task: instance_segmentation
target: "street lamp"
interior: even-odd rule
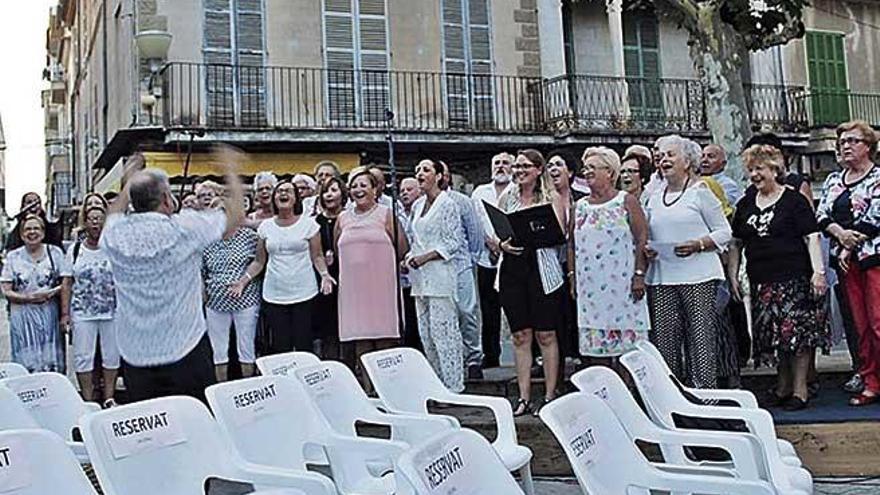
[[[154,83],[161,67],[161,62],[166,58],[173,36],[169,32],[161,30],[145,30],[135,34],[135,40],[140,57],[149,61],[150,67],[150,75],[147,84],[147,94],[141,97],[141,103],[144,108],[149,114],[149,123],[153,125],[153,109],[158,95],[154,94]]]

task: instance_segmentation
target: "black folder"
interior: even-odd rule
[[[501,240],[511,239],[511,245],[534,249],[554,247],[565,243],[565,236],[560,226],[551,204],[545,204],[527,208],[510,213],[505,213],[488,202],[484,201],[485,208],[496,235]]]

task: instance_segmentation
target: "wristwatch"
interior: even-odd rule
[[[634,275],[638,277],[644,277],[645,275],[645,271],[638,269],[634,271]]]

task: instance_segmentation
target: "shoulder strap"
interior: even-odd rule
[[[77,240],[74,245],[72,249],[73,249],[73,264],[75,264],[80,254],[82,242],[83,241]]]

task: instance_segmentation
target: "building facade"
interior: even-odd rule
[[[623,0],[141,0],[61,0],[52,12],[47,36],[49,89],[46,126],[54,114],[61,157],[48,160],[55,192],[68,171],[72,204],[87,191],[118,188],[121,161],[134,150],[145,151],[149,164],[164,168],[177,178],[211,174],[205,151],[217,141],[236,143],[253,157],[245,173],[269,167],[283,174],[310,170],[319,161],[330,158],[346,169],[361,163],[387,162],[390,135],[399,167],[409,169],[422,156],[439,157],[478,181],[493,153],[525,147],[582,149],[588,142],[619,146],[648,142],[670,129],[707,141],[702,87],[690,61],[685,33],[651,12],[630,12]],[[874,65],[880,51],[880,4],[863,0],[816,0],[806,15],[808,35],[783,47],[752,55],[747,71],[749,110],[756,127],[783,132],[787,143],[802,154],[828,158],[828,149],[822,129],[847,117],[861,117],[880,125],[880,75]]]

